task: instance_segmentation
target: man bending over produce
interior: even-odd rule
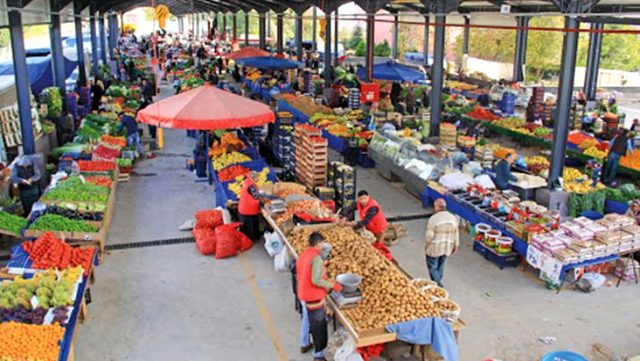
[[[388,227],[388,223],[382,210],[378,203],[370,196],[366,190],[360,190],[357,195],[357,200],[355,209],[357,209],[360,221],[355,224],[354,228],[359,229],[364,227],[375,235],[376,239],[376,242],[382,244],[384,239],[384,234]],[[344,211],[343,214],[349,214],[355,210],[351,208]]]
[[[137,123],[134,118],[130,115],[123,112],[119,112],[118,116],[121,122],[119,127],[116,132],[118,135],[125,127],[127,131],[127,146],[131,147],[135,145],[138,153],[140,156],[142,153],[142,147],[140,141],[140,136],[138,132],[138,127]]]
[[[313,361],[326,361],[323,350],[327,347],[328,335],[325,304],[325,298],[328,292],[332,290],[339,292],[343,289],[339,283],[326,280],[326,272],[321,254],[322,246],[324,238],[320,233],[315,232],[310,235],[308,246],[299,256],[296,263],[297,289],[297,295],[304,307],[308,320],[303,317],[302,321],[304,328],[304,323],[308,322],[313,341],[315,348],[313,355]]]
[[[429,273],[432,280],[442,287],[442,279],[444,274],[445,264],[447,257],[455,253],[459,245],[459,223],[458,218],[446,210],[446,201],[440,197],[434,203],[435,214],[430,217],[427,226],[425,241],[426,262]]]

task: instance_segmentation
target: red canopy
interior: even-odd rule
[[[237,59],[256,57],[272,56],[272,54],[264,50],[258,48],[250,47],[244,47],[244,48],[226,55],[226,58],[234,60]]]
[[[137,116],[138,121],[165,128],[172,128],[196,130],[205,130],[228,129],[243,127],[251,127],[275,121],[275,116],[270,107],[264,104],[214,87],[206,83],[204,86],[170,97],[152,104],[139,112]]]

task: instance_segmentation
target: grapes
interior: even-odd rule
[[[22,306],[18,306],[11,309],[0,307],[0,323],[8,322],[12,321],[20,323],[32,324],[37,325],[41,325],[48,310],[43,307],[39,307],[33,310],[30,310]]]

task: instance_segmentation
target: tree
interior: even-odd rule
[[[562,32],[552,31],[529,31],[526,59],[527,70],[528,76],[536,80],[542,79],[544,75],[554,75],[558,73],[560,69],[563,37]],[[534,27],[541,27],[564,28],[564,21],[562,17],[538,17],[532,19],[529,26]],[[513,37],[515,43],[515,34]]]
[[[9,46],[10,42],[10,37],[9,30],[6,28],[2,28],[4,29],[0,29],[0,49],[4,48]]]
[[[375,44],[374,49],[374,56],[382,57],[386,57],[390,56],[391,52],[391,49],[387,40],[386,39],[381,43]]]
[[[418,29],[423,29],[423,27],[418,26],[410,24],[399,24],[398,43],[398,56],[401,60],[406,52],[415,52],[422,51],[422,46],[424,42],[424,31],[418,31]]]
[[[604,33],[602,41],[602,47],[600,57],[600,68],[607,69],[629,71],[636,71],[640,69],[640,58],[636,55],[640,53],[640,40],[637,35],[631,34],[618,34]],[[582,34],[580,39],[577,66],[586,66],[589,42],[589,34]],[[635,30],[633,26],[619,25],[606,25],[604,29],[629,30]]]
[[[363,29],[360,25],[356,25],[353,29],[353,32],[350,40],[346,46],[349,49],[355,49],[363,39]]]
[[[360,40],[355,48],[356,55],[357,57],[361,57],[365,56],[366,52],[366,44],[364,40]]]

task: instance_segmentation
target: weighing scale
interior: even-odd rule
[[[354,291],[342,291],[338,292],[333,290],[330,294],[332,298],[336,303],[339,308],[346,308],[355,307],[358,302],[362,299],[362,293],[358,288]]]
[[[287,207],[284,201],[280,199],[273,199],[269,204],[265,205],[265,208],[270,214],[281,213],[285,211]]]

